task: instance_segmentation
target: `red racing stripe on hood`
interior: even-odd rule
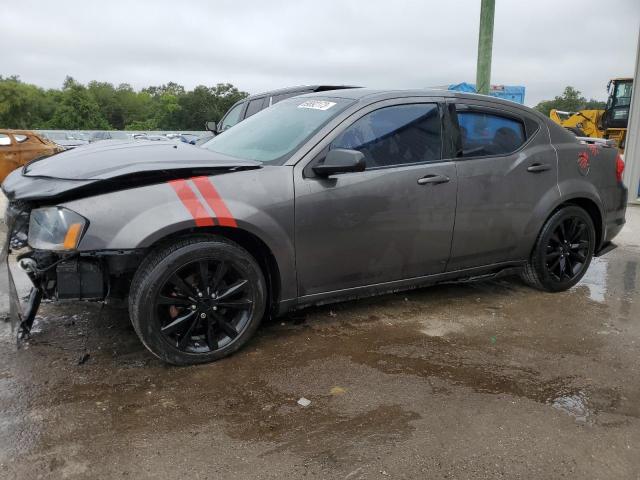
[[[200,177],[194,177],[191,179],[198,189],[202,196],[206,201],[208,205],[215,214],[220,225],[230,227],[237,227],[237,223],[223,199],[221,198],[209,177],[202,176]]]
[[[196,226],[200,227],[213,226],[216,224],[200,201],[188,183],[182,179],[169,181],[168,183],[175,191],[179,198],[195,220]]]

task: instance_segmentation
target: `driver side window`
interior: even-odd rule
[[[364,154],[366,163],[366,169],[378,168],[435,161],[441,160],[441,125],[439,111],[437,104],[407,104],[385,107],[371,112],[356,121],[337,137],[330,145],[330,149],[346,149],[357,150]]]

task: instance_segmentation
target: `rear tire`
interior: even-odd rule
[[[592,219],[586,211],[576,206],[567,206],[555,212],[544,225],[538,237],[530,258],[523,271],[522,278],[529,285],[540,290],[551,292],[557,292],[567,290],[579,282],[586,272],[592,259],[595,247],[596,235]]]
[[[227,356],[241,348],[255,332],[265,313],[267,300],[265,279],[261,269],[252,255],[238,245],[222,237],[210,235],[203,235],[178,240],[155,250],[147,256],[140,266],[132,281],[129,299],[129,312],[135,331],[149,351],[165,362],[176,365],[186,365],[210,362]]]

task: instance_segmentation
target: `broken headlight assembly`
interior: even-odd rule
[[[39,250],[68,251],[76,249],[88,225],[88,221],[85,218],[73,211],[62,207],[46,207],[32,210],[30,216],[28,239],[29,245],[34,249]]]

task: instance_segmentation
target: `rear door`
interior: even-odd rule
[[[448,111],[452,119],[452,142],[457,153],[458,186],[456,220],[450,260],[447,267],[449,271],[527,258],[539,228],[540,209],[545,208],[559,197],[557,182],[557,156],[549,141],[548,130],[535,117],[518,109],[487,102],[461,100],[449,102]]]
[[[298,274],[299,294],[303,296],[412,278],[443,272],[449,255],[455,208],[456,184],[455,163],[443,153],[441,110],[436,102],[420,99],[409,101],[383,101],[365,108],[348,119],[311,152],[313,160],[306,165],[297,164],[294,170],[295,191],[296,265]],[[359,150],[364,154],[367,165],[365,172],[348,173],[322,178],[314,176],[311,166],[322,161],[327,152],[335,147]]]

